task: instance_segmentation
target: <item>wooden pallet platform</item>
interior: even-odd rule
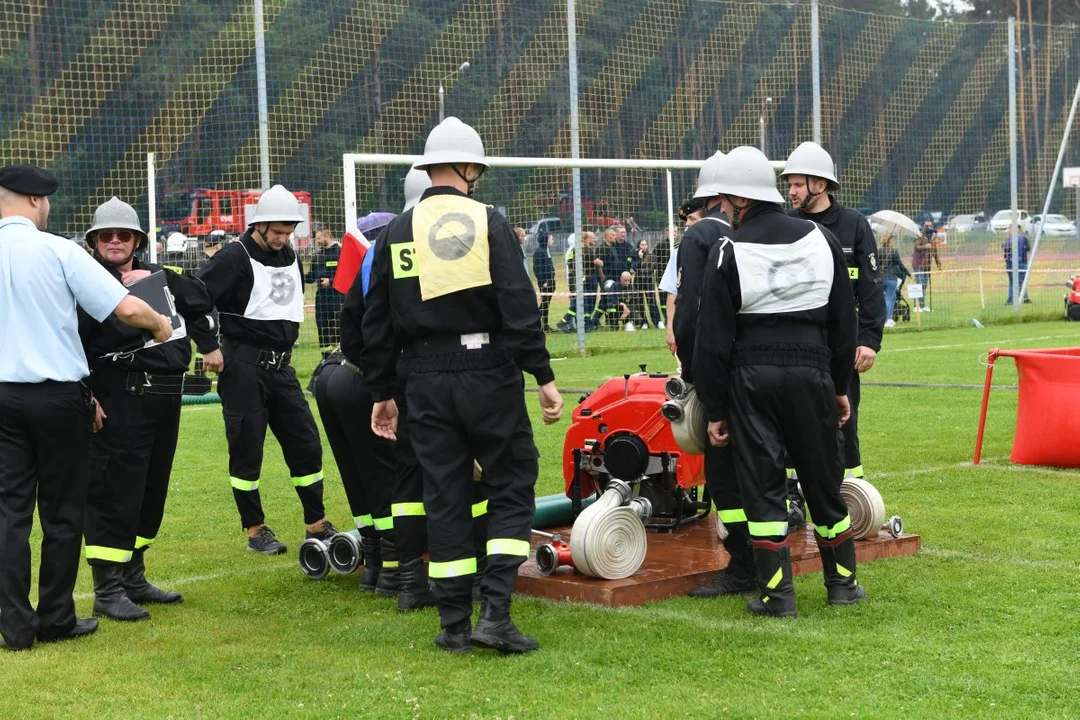
[[[587,577],[568,568],[560,568],[556,574],[544,578],[538,571],[534,560],[536,547],[548,541],[537,536],[532,537],[532,557],[520,568],[516,591],[522,594],[561,601],[589,603],[613,607],[636,606],[647,602],[685,595],[689,590],[712,580],[727,563],[729,558],[716,534],[714,514],[703,520],[670,534],[648,532],[648,549],[644,563],[634,576],[621,580],[603,580]],[[897,539],[882,530],[877,537],[856,542],[857,559],[860,564],[883,558],[912,555],[918,552],[921,542],[919,535],[903,534]],[[794,575],[801,575],[821,571],[820,558],[811,527],[791,535],[791,552]],[[570,527],[553,529],[569,542]]]

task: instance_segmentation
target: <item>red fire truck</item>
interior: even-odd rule
[[[190,190],[167,192],[157,197],[157,224],[163,233],[178,231],[189,237],[206,238],[213,230],[222,230],[230,234],[242,234],[246,229],[262,192],[261,190],[222,190],[199,188]],[[298,225],[295,234],[297,239],[306,238],[310,235],[312,197],[308,191],[293,191],[300,204],[301,214],[309,220]]]

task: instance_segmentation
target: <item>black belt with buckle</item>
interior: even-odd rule
[[[289,366],[291,359],[291,351],[279,351],[268,349],[260,349],[248,345],[228,343],[226,354],[231,358],[259,366],[268,370],[281,371]]]
[[[137,395],[171,395],[178,396],[183,394],[184,384],[184,375],[169,375],[140,372],[128,372],[125,377],[124,387],[127,392]]]

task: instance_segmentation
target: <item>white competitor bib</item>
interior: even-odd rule
[[[304,297],[302,280],[297,260],[287,267],[268,267],[252,259],[249,253],[249,260],[253,273],[253,285],[250,297],[244,312],[244,317],[253,320],[284,320],[300,323],[304,321]]]
[[[742,300],[740,314],[770,314],[811,310],[827,305],[834,277],[833,257],[827,240],[816,225],[813,230],[793,244],[763,244],[734,242],[733,246],[739,277]]]

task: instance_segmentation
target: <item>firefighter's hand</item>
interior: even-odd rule
[[[392,399],[376,403],[373,407],[371,418],[371,427],[373,432],[380,437],[390,440],[396,440],[396,434],[398,415],[398,409],[395,400]]]
[[[217,349],[204,355],[203,360],[203,365],[204,371],[219,373],[223,372],[225,364],[221,349]]]
[[[708,433],[710,444],[717,447],[723,447],[727,445],[730,439],[730,434],[725,420],[708,423]]]
[[[322,278],[319,282],[320,287],[327,288],[325,287],[330,287],[330,280],[327,278]]]
[[[871,369],[876,359],[876,352],[867,346],[857,346],[854,367],[858,373],[863,373]]]
[[[604,264],[602,259],[598,258],[596,258],[593,262],[594,266],[598,268],[603,268]]]
[[[171,338],[173,333],[172,322],[168,317],[158,314],[158,326],[153,332],[153,339],[159,343],[167,342]]]
[[[836,399],[838,415],[838,426],[842,427],[850,418],[851,414],[851,410],[849,401],[847,395],[837,395]]]
[[[666,328],[666,343],[669,350],[673,355],[677,353],[677,347],[674,336],[673,329],[670,325]]]
[[[127,271],[121,275],[121,281],[123,285],[128,286],[139,280],[150,276],[151,274],[150,270],[140,269]]]
[[[100,402],[95,402],[95,416],[93,421],[92,430],[95,433],[99,431],[103,426],[103,424],[107,417]]]
[[[540,405],[541,405],[544,423],[550,425],[558,422],[561,418],[563,407],[563,400],[561,395],[557,389],[554,382],[550,382],[541,386],[539,390]]]

